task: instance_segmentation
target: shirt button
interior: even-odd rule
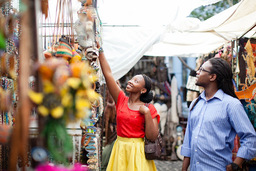
[[[197,152],[197,150],[194,151]]]
[[[197,135],[195,138],[197,139]]]
[[[195,163],[198,164],[199,164],[199,162]]]

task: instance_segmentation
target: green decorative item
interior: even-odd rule
[[[48,150],[49,151],[52,158],[58,163],[68,164],[68,159],[69,155],[72,155],[73,145],[72,146],[72,141],[70,136],[67,132],[65,122],[63,119],[53,119],[53,118],[48,120],[46,125],[42,133],[47,142],[46,142]]]
[[[6,47],[6,40],[3,33],[1,31],[0,34],[0,49],[5,49]]]

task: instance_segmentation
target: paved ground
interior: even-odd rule
[[[169,161],[155,160],[155,164],[157,168],[157,171],[181,171],[182,165],[182,161],[178,160],[179,161]]]

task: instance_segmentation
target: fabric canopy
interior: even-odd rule
[[[169,31],[165,32],[163,38],[157,43],[152,46],[146,54],[146,55],[159,56],[181,56],[186,57],[195,56],[195,57],[212,51],[232,40],[239,38],[244,35],[246,37],[252,37],[256,29],[249,31],[256,23],[255,14],[256,16],[256,1],[252,0],[245,0],[230,8],[195,26],[191,29],[181,28],[179,29],[183,31],[176,30],[173,32]]]
[[[170,17],[167,14],[163,17],[166,22],[165,26],[162,20],[158,22],[152,22],[157,20],[157,16],[151,16],[156,17],[151,23],[145,20],[144,26],[137,25],[139,22],[129,22],[134,25],[125,25],[125,20],[119,23],[124,25],[115,25],[119,21],[117,19],[110,23],[114,25],[105,25],[103,19],[103,46],[107,60],[108,60],[115,79],[119,79],[129,71],[143,55],[150,56],[169,56],[192,57],[197,57],[200,55],[208,53],[212,51],[234,39],[239,38],[245,34],[246,37],[252,37],[256,30],[255,28],[248,32],[256,23],[255,15],[256,15],[256,0],[243,0],[237,4],[203,22],[196,19],[187,17],[192,10],[199,6],[187,7],[191,5],[188,0],[186,5],[184,0],[180,4],[176,4],[174,8],[170,8],[177,11],[170,13],[175,16],[170,18],[172,19],[168,21],[165,17]],[[163,11],[167,10],[166,6],[162,5]],[[185,13],[180,13],[181,9],[184,9]],[[162,7],[156,5],[156,10]],[[153,10],[151,11],[156,15],[158,14]],[[118,10],[120,14],[123,11]],[[133,20],[137,17],[133,16]],[[141,17],[138,21],[142,21]]]
[[[141,27],[104,27],[103,33],[103,46],[106,57],[109,63],[114,76],[116,80],[120,78],[128,72],[138,61],[148,49],[158,41],[160,36],[162,32],[162,28],[158,28],[153,29]]]
[[[130,1],[122,0],[98,0],[97,3],[98,12],[103,24],[106,25],[120,25],[129,26],[133,25],[142,26],[160,26],[167,25],[174,22],[179,20],[189,15],[191,11],[200,6],[204,5],[213,4],[221,0],[156,0],[128,0]]]

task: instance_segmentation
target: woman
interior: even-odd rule
[[[120,88],[117,84],[114,78],[110,67],[104,55],[102,48],[99,48],[99,59],[102,71],[105,78],[108,89],[113,98],[116,103],[117,119],[116,117],[117,127],[117,139],[114,145],[110,158],[107,169],[107,171],[136,171],[134,170],[143,171],[155,171],[156,169],[155,165],[153,160],[146,160],[145,156],[144,147],[144,139],[145,135],[149,140],[156,140],[158,133],[158,124],[160,120],[160,117],[157,113],[155,108],[151,103],[147,108],[145,104],[150,102],[154,97],[150,91],[151,87],[151,82],[150,78],[145,75],[136,75],[129,81],[125,90],[129,93],[129,97],[125,96],[125,94]]]

